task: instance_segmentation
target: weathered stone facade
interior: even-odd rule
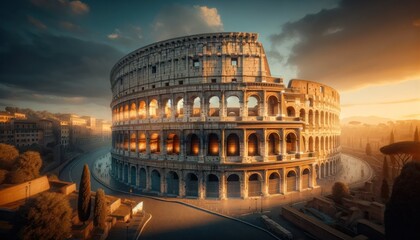
[[[113,115],[112,160],[112,175],[121,181],[147,191],[183,197],[214,198],[246,198],[254,196],[270,196],[316,188],[316,179],[334,174],[340,157],[339,94],[333,89],[322,84],[303,80],[291,80],[287,88],[282,80],[271,76],[263,46],[257,40],[257,33],[212,33],[176,38],[160,42],[138,49],[119,60],[112,70],[111,79],[113,98],[111,105]]]

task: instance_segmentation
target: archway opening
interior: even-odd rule
[[[258,156],[259,154],[259,147],[257,135],[254,133],[253,133],[249,135],[248,140],[248,156]]]
[[[295,171],[289,171],[287,174],[287,191],[289,192],[296,191],[297,189],[297,177]]]
[[[198,179],[196,175],[192,173],[188,173],[186,179],[186,196],[193,197],[198,197]]]
[[[287,142],[286,149],[287,153],[296,153],[297,147],[296,135],[293,133],[288,133],[286,137],[286,144]]]
[[[208,137],[208,155],[211,156],[218,156],[219,154],[219,139],[217,135],[218,134],[211,133]]]
[[[230,198],[239,198],[241,197],[240,186],[240,179],[238,175],[236,174],[232,174],[228,176],[227,181],[227,197]]]
[[[280,193],[280,175],[278,173],[274,172],[270,174],[269,179],[269,194],[276,194]]]
[[[229,134],[227,138],[227,143],[226,150],[227,156],[239,156],[239,138],[236,134],[232,133],[233,134]]]
[[[177,173],[173,171],[169,171],[167,175],[167,194],[176,195],[178,196],[179,194],[179,177]]]
[[[248,99],[247,104],[248,116],[258,116],[259,114],[259,102],[257,98],[258,97],[252,96],[251,95]]]
[[[219,198],[219,179],[216,175],[212,174],[210,174],[207,176],[206,183],[206,197],[211,198]]]

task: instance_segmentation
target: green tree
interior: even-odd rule
[[[384,218],[385,222],[385,231],[386,239],[396,239],[400,240],[409,239],[420,239],[420,233],[419,229],[420,223],[420,204],[419,206],[420,198],[420,179],[420,163],[416,162],[408,162],[403,168],[400,175],[396,179],[394,183],[391,196],[386,206]]]
[[[91,191],[90,176],[90,172],[87,164],[85,164],[83,170],[81,178],[79,185],[78,204],[78,214],[79,220],[83,222],[84,223],[89,219],[91,211]]]
[[[389,168],[387,158],[385,155],[384,158],[382,170],[383,179],[388,180],[389,178]]]
[[[366,146],[366,150],[365,148],[366,155],[371,156],[372,155],[372,151],[370,143],[367,143]]]
[[[18,156],[12,171],[10,172],[9,173],[8,178],[8,182],[11,183],[15,184],[20,183],[31,180],[35,178],[39,177],[40,167],[41,169],[42,164],[42,160],[39,153],[37,152],[32,151],[28,151]]]
[[[414,134],[414,141],[416,142],[420,142],[419,134],[418,127],[416,127]]]
[[[388,183],[386,179],[383,179],[381,187],[381,197],[385,203],[388,200],[389,196],[389,187]]]
[[[1,143],[0,144],[0,168],[2,169],[11,170],[15,163],[15,161],[19,155],[19,153],[17,149],[14,146]]]
[[[341,204],[344,197],[346,197],[350,196],[350,192],[348,186],[342,182],[335,182],[332,188],[332,197],[335,202]]]
[[[68,200],[62,193],[42,192],[37,197],[29,199],[27,203],[19,208],[17,215],[17,219],[14,227],[17,230],[19,239],[66,239],[70,237],[72,224],[71,222],[72,210]]]
[[[100,188],[96,192],[95,200],[94,205],[94,226],[97,227],[102,230],[105,230],[106,226],[106,218],[108,214],[108,209],[105,195],[104,190]]]

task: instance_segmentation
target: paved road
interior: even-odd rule
[[[153,217],[144,230],[140,239],[150,240],[153,239],[198,239],[202,240],[227,239],[276,239],[265,232],[236,221],[212,214],[178,203],[168,202],[142,197],[133,196],[137,200],[144,201],[145,211],[151,213]],[[93,170],[93,165],[95,160],[109,152],[109,148],[104,147],[81,156],[76,159],[70,164],[64,168],[60,175],[60,178],[67,181],[74,181],[78,184],[79,183],[84,163],[89,164],[89,168]],[[104,188],[106,193],[122,197],[131,197],[111,190],[107,188],[93,178],[91,178],[91,185],[93,192],[98,188]],[[127,186],[114,182],[112,184],[114,188],[122,190],[128,190]]]

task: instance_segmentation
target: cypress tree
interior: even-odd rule
[[[104,191],[103,189],[99,188],[96,192],[94,207],[94,226],[97,227],[102,230],[105,230],[106,226],[106,218],[108,214],[108,210]]]
[[[78,205],[78,214],[79,220],[83,222],[84,223],[89,219],[91,210],[91,191],[90,176],[90,172],[87,164],[85,164],[83,170],[79,186]]]
[[[419,136],[418,127],[416,127],[414,134],[414,141],[419,142],[420,140]]]
[[[387,158],[388,157],[384,156],[383,166],[382,169],[383,179],[388,180],[389,178],[389,169],[388,165]]]
[[[391,144],[395,142],[394,135],[394,133],[392,129],[390,136],[390,142],[389,143]]]
[[[371,156],[372,154],[372,150],[370,144],[371,143],[367,143],[366,145],[366,149],[365,152],[366,150],[366,155]]]

